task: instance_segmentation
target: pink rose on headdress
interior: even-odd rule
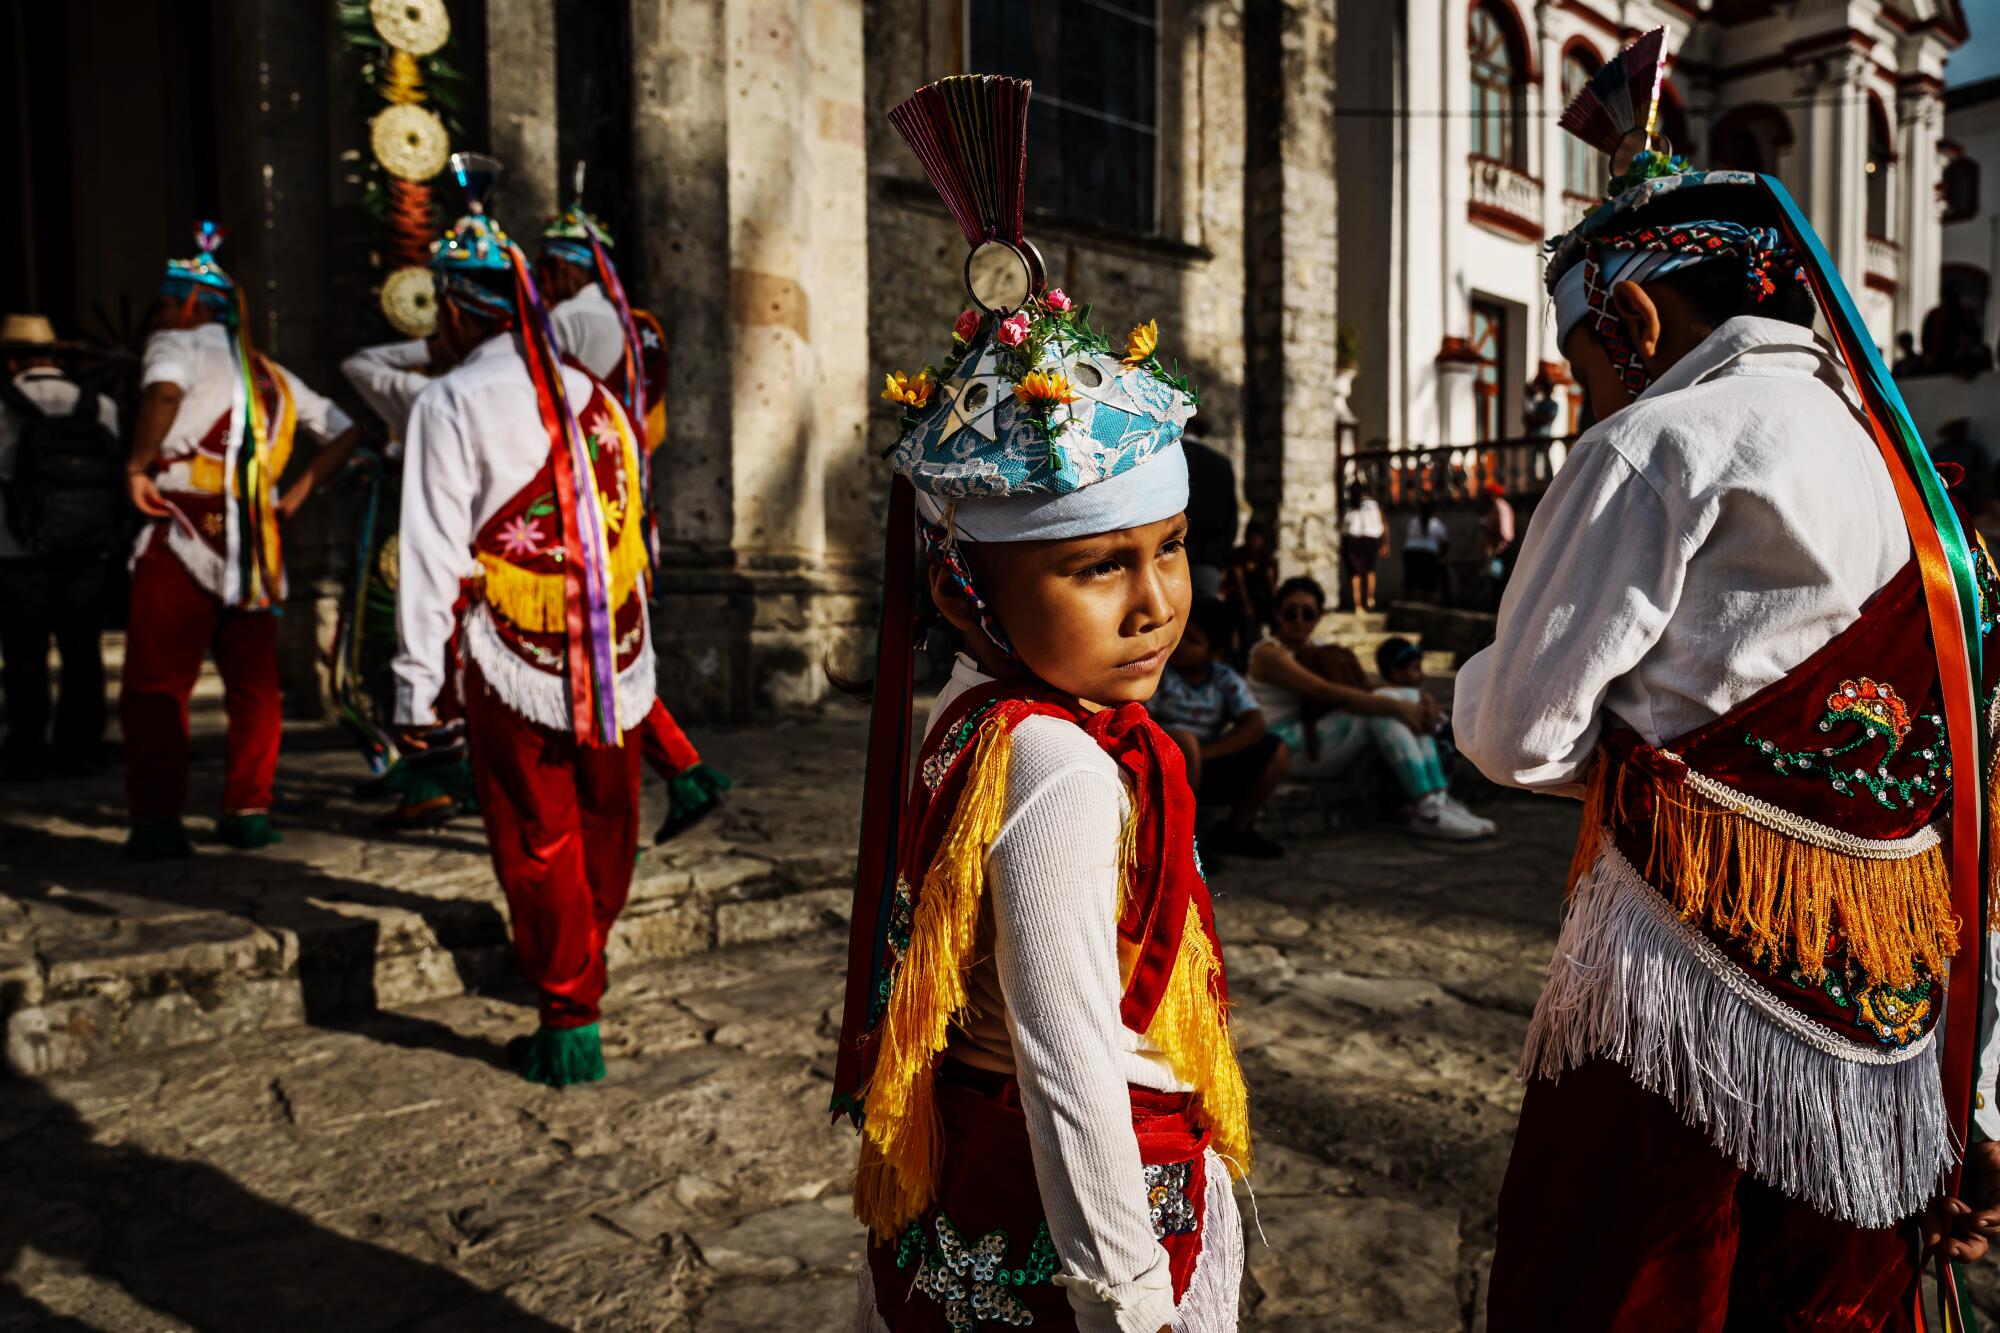
[[[1016,347],[1023,343],[1029,334],[1030,321],[1025,312],[1017,311],[999,324],[995,337],[1003,346]]]
[[[1043,298],[1044,305],[1051,311],[1059,314],[1068,312],[1073,309],[1074,303],[1059,287],[1048,291]]]
[[[978,331],[981,321],[979,314],[975,311],[968,308],[961,313],[954,326],[953,337],[959,343],[969,343]]]

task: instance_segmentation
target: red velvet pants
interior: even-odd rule
[[[663,703],[656,698],[647,716],[637,728],[645,761],[665,778],[671,778],[679,773],[695,767],[701,762],[699,753]]]
[[[1490,1333],[1653,1333],[1906,1333],[1914,1329],[1921,1249],[1914,1223],[1871,1231],[1835,1221],[1751,1178],[1681,1119],[1665,1099],[1636,1085],[1619,1065],[1599,1060],[1559,1078],[1530,1082],[1498,1207],[1498,1234],[1489,1292]]]
[[[227,814],[267,811],[280,750],[283,711],[276,655],[277,624],[274,612],[233,610],[195,581],[157,531],[132,571],[127,639],[119,712],[126,756],[128,809],[134,823],[179,818],[186,804],[189,741],[188,706],[204,657],[212,653],[224,684],[227,725],[227,762],[223,806]]]
[[[620,747],[580,746],[572,736],[540,727],[511,710],[484,681],[475,664],[465,666],[465,707],[471,763],[495,871],[507,898],[518,965],[540,994],[540,1023],[549,1028],[572,1028],[596,1022],[606,984],[605,943],[629,893],[637,848],[642,747],[631,732]]]

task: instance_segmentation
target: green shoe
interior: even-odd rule
[[[282,841],[282,836],[272,825],[267,813],[225,815],[218,821],[217,832],[221,842],[238,849],[253,850],[267,847]]]
[[[598,1024],[592,1023],[581,1027],[565,1029],[539,1028],[532,1036],[518,1037],[508,1043],[507,1053],[510,1064],[526,1079],[553,1087],[562,1087],[601,1080],[606,1077]]]
[[[132,825],[121,853],[124,860],[139,862],[153,862],[192,857],[195,851],[180,820],[176,819],[140,822]]]
[[[676,775],[668,782],[669,812],[655,836],[655,845],[664,843],[698,824],[722,804],[726,793],[734,784],[729,777],[704,763]]]

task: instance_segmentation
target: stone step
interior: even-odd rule
[[[287,840],[260,853],[235,853],[207,844],[193,860],[137,867],[118,860],[117,777],[45,785],[0,832],[0,1013],[7,1066],[29,1075],[71,1070],[122,1057],[301,1023],[330,1024],[375,1010],[515,985],[506,909],[477,818],[463,817],[436,831],[384,833],[371,826],[382,807],[347,794],[361,767],[333,732],[313,739],[289,733],[275,816]],[[649,843],[665,807],[664,785],[649,776],[642,794],[642,850],[628,901],[608,945],[615,1005],[620,967],[738,944],[784,939],[844,921],[850,903],[859,775],[846,758],[862,750],[862,722],[845,717],[830,737],[820,721],[800,752],[727,734],[704,756],[738,778],[739,790],[721,813],[661,849]],[[213,809],[219,764],[196,762],[193,809]],[[189,821],[199,838],[208,821]]]

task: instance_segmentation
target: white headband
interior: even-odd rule
[[[957,540],[971,542],[999,542],[1066,539],[1134,528],[1173,517],[1186,509],[1190,493],[1184,447],[1177,440],[1129,471],[1066,493],[958,499],[952,523]],[[918,515],[926,523],[942,524],[949,502],[925,492],[917,493]]]

